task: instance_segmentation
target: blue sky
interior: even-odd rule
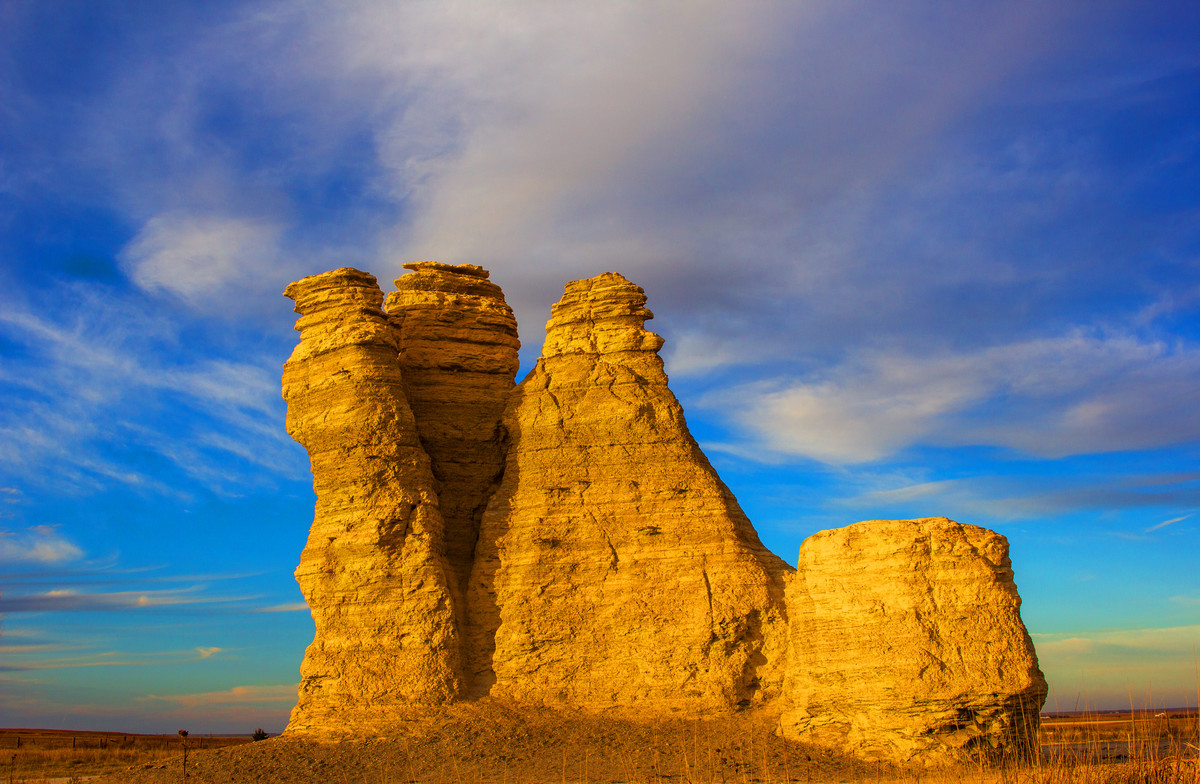
[[[1051,708],[1196,704],[1200,597],[1200,49],[1200,12],[1193,3],[514,3],[350,2],[84,3],[9,1],[0,6],[0,725],[196,732],[283,728],[312,626],[292,577],[311,519],[313,498],[305,453],[284,434],[278,375],[296,339],[284,284],[344,264],[372,271],[386,283],[413,259],[483,264],[504,289],[521,325],[524,370],[537,358],[549,309],[569,280],[617,270],[646,288],[671,380],[694,432],[772,549],[791,562],[807,534],[865,519],[941,515],[994,528],[1009,537],[1025,617],[1051,684]]]

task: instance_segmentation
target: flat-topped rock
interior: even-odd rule
[[[940,518],[913,520],[874,520],[815,534],[801,545],[796,573],[788,580],[787,599],[791,636],[782,728],[787,736],[867,756],[902,761],[938,762],[1036,749],[1039,714],[1048,689],[1019,613],[1020,603],[1004,537],[989,530]]]

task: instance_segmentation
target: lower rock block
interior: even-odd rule
[[[782,731],[785,736],[873,758],[930,763],[1028,753],[1035,746],[1041,708],[1048,689],[1019,613],[1020,599],[1014,584],[1006,538],[989,530],[940,518],[915,520],[869,521],[813,535],[800,548],[798,567],[787,588],[790,643]]]

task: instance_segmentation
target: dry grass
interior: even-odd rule
[[[1042,752],[1039,760],[930,769],[864,762],[777,738],[769,721],[752,717],[710,721],[662,721],[648,724],[609,720],[581,720],[551,712],[536,714],[493,709],[486,714],[465,711],[427,722],[398,738],[327,743],[284,738],[249,745],[246,738],[189,738],[189,783],[233,784],[239,782],[333,782],[337,784],[475,783],[528,784],[603,784],[783,784],[787,782],[952,784],[1200,784],[1200,731],[1195,713],[1159,718],[1147,713],[1061,717],[1045,721],[1041,730]],[[19,753],[12,730],[0,732],[0,764],[13,752],[24,756],[13,777],[16,781],[110,773],[104,781],[157,784],[181,781],[179,738],[172,736],[134,736],[60,733],[36,738],[25,734]],[[1,765],[0,784],[8,781],[10,771]]]
[[[23,781],[33,782],[50,778],[82,778],[124,770],[134,766],[158,763],[181,756],[181,738],[176,735],[165,736],[99,732],[79,732],[29,729],[0,729],[0,784]],[[248,737],[192,737],[188,739],[189,752],[206,748],[211,749],[250,742]]]

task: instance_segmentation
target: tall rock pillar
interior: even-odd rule
[[[451,265],[428,261],[404,264],[411,272],[395,280],[396,289],[386,299],[387,317],[396,330],[405,393],[416,420],[420,440],[431,461],[446,530],[446,556],[457,596],[463,597],[472,565],[482,512],[503,471],[504,456],[498,422],[516,382],[519,342],[515,318],[499,287],[488,280],[489,272],[475,265]]]
[[[484,513],[469,592],[471,662],[477,688],[524,702],[562,703],[597,708],[618,706],[653,712],[719,710],[756,701],[778,689],[785,641],[782,582],[789,567],[763,547],[749,522],[688,431],[681,407],[670,391],[658,352],[664,341],[642,326],[651,315],[642,289],[616,273],[570,283],[548,322],[543,358],[516,390],[502,418],[509,444],[503,479]]]
[[[284,294],[294,300],[300,341],[284,368],[283,395],[288,404],[287,430],[309,453],[317,498],[313,525],[296,574],[317,628],[302,665],[299,699],[287,731],[325,733],[371,730],[404,715],[408,707],[448,702],[461,691],[460,645],[445,555],[444,530],[429,460],[419,442],[416,424],[404,394],[396,336],[381,310],[383,296],[372,275],[347,267],[290,283]]]

